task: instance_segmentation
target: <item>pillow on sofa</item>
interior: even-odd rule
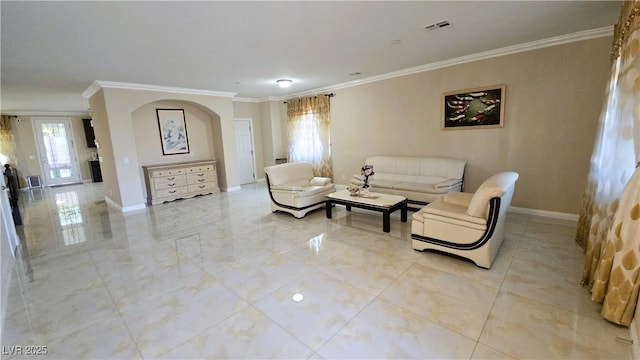
[[[309,185],[314,186],[324,186],[329,184],[333,181],[332,180],[331,178],[323,177],[314,177],[309,181]]]

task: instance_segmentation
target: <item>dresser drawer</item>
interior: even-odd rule
[[[183,168],[173,168],[171,169],[160,169],[152,170],[151,173],[151,177],[161,177],[173,175],[180,175],[185,174],[185,169]]]
[[[168,188],[164,189],[156,190],[156,194],[157,198],[174,197],[172,198],[178,197],[181,195],[186,194],[189,192],[187,186],[180,186],[182,187]]]
[[[213,172],[209,171],[210,172],[206,172],[188,173],[186,176],[186,180],[188,184],[195,184],[199,183],[213,181],[217,179],[215,179],[215,175]]]
[[[187,185],[187,181],[184,175],[178,176],[171,176],[158,178],[154,178],[153,181],[154,187],[156,190],[170,188],[178,187]]]
[[[205,183],[193,184],[189,184],[188,187],[188,191],[198,193],[209,192],[214,191],[212,190],[218,191],[218,187],[217,187],[215,182],[203,182]]]
[[[212,171],[214,170],[214,165],[212,164],[206,164],[204,165],[200,165],[196,166],[186,167],[186,172],[189,173],[199,172]]]

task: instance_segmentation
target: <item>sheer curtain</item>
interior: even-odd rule
[[[315,176],[332,177],[331,155],[330,142],[330,100],[329,96],[320,95],[320,96],[309,97],[287,100],[288,150],[289,161],[294,162],[305,162],[310,163],[313,167]]]
[[[629,326],[633,317],[640,287],[640,171],[638,167],[640,159],[640,0],[623,1],[621,16],[615,28],[611,72],[605,103],[600,119],[598,135],[591,161],[591,168],[584,196],[577,232],[576,241],[586,249],[582,281],[591,291],[592,300],[603,303],[602,316],[609,321],[622,325]]]

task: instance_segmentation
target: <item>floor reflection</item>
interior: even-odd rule
[[[83,218],[77,191],[67,191],[69,192],[55,193],[55,202],[57,209],[59,221],[62,228],[62,234],[65,246],[80,244],[86,241],[86,236],[83,224]]]

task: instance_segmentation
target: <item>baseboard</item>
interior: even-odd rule
[[[229,187],[225,189],[224,190],[224,191],[229,192],[240,191],[242,190],[241,186],[235,186],[233,187]]]
[[[123,207],[119,204],[114,201],[110,198],[106,196],[105,197],[105,202],[110,206],[114,207],[119,211],[123,213],[139,210],[142,210],[146,208],[146,204],[139,204],[131,206]]]
[[[510,212],[523,214],[530,215],[534,215],[544,217],[559,219],[563,220],[578,221],[580,215],[576,214],[566,213],[535,209],[526,208],[510,206],[508,211]]]
[[[144,204],[139,204],[131,206],[123,207],[122,206],[122,211],[123,213],[140,210],[146,209],[146,205]]]

